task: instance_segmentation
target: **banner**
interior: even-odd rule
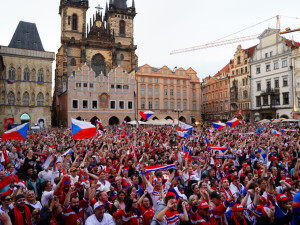
[[[7,131],[8,127],[8,124],[13,124],[14,122],[14,118],[4,118],[4,127]]]

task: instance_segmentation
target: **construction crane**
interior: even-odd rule
[[[171,51],[171,55],[200,50],[215,47],[225,45],[242,42],[256,39],[258,38],[260,34],[255,34],[257,35],[253,35],[242,37],[220,41],[218,41],[224,38],[219,39],[216,41],[201,45],[197,46],[190,47],[176,50]],[[268,19],[259,23],[242,30],[234,33],[235,34],[250,28],[267,21],[271,19],[276,18],[276,29],[280,30],[280,17],[279,15],[275,15],[277,16]],[[280,32],[280,34],[284,34],[300,31],[300,28],[291,30],[290,28],[286,28],[285,31]],[[228,37],[234,35],[232,34],[227,36],[225,37]]]

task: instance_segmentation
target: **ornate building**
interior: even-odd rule
[[[201,120],[200,88],[200,82],[196,72],[191,68],[186,70],[182,68],[172,70],[166,66],[159,68],[152,67],[146,64],[138,68],[133,72],[135,75],[137,83],[137,111],[141,111],[150,110],[154,112],[153,119],[178,119],[187,123],[194,123]],[[174,110],[180,110],[179,114]]]
[[[71,127],[71,118],[75,118],[79,120],[89,121],[94,124],[96,120],[101,120],[104,125],[108,125],[120,124],[124,120],[128,122],[135,119],[135,104],[136,83],[134,76],[130,75],[120,67],[118,67],[110,72],[106,75],[102,74],[96,77],[94,71],[92,70],[85,64],[80,69],[76,70],[74,76],[72,74],[68,79],[68,85],[67,90],[60,97],[60,124]]]
[[[45,51],[41,42],[38,31],[35,24],[21,21],[18,26],[8,47],[6,46],[0,46],[0,58],[4,67],[2,73],[0,68],[0,129],[7,126],[6,121],[10,120],[11,122],[18,123],[31,122],[29,124],[38,123],[42,126],[51,127],[51,112],[50,112],[52,100],[52,63],[54,59],[54,53]]]
[[[230,62],[224,67],[216,74],[212,78],[211,76],[204,78],[201,84],[201,93],[202,109],[201,113],[203,122],[210,121],[214,122],[219,120],[224,121],[230,119],[230,106],[229,108],[230,101],[228,91],[229,93],[229,78]]]

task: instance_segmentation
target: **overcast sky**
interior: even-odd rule
[[[174,55],[169,55],[172,50],[201,45],[221,38],[268,19],[277,15],[281,15],[281,29],[288,27],[292,29],[300,27],[300,19],[293,19],[299,15],[300,2],[296,0],[254,0],[250,1],[238,0],[211,0],[207,1],[199,0],[135,0],[137,15],[135,19],[135,43],[138,47],[137,54],[139,58],[139,66],[146,64],[156,67],[161,67],[165,65],[171,68],[176,66],[186,69],[192,67],[198,74],[200,78],[217,73],[232,57],[239,43],[197,51]],[[8,45],[20,20],[36,23],[45,51],[56,52],[60,45],[60,31],[59,0],[11,0],[1,2],[0,27],[0,45]],[[276,27],[276,18],[273,19],[223,40],[262,33],[264,29]],[[96,10],[95,7],[99,4],[105,9],[106,0],[89,0],[90,8],[87,15],[87,22]],[[258,40],[241,42],[243,48],[247,48],[257,44]],[[300,41],[299,31],[285,36],[296,41]],[[132,0],[128,0],[127,4],[131,7]]]

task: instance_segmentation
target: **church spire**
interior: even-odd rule
[[[135,8],[135,2],[136,1],[132,0],[132,8]]]

